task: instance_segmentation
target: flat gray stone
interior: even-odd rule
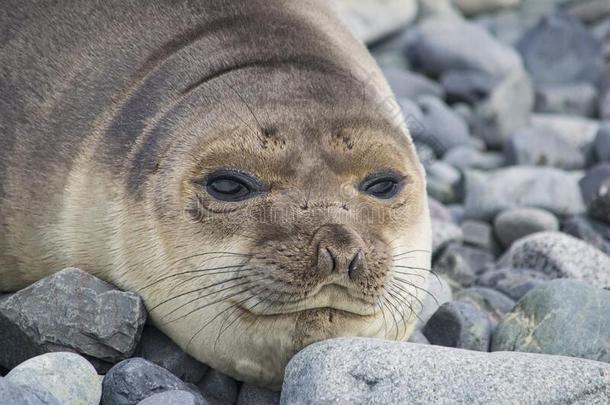
[[[478,307],[483,312],[487,314],[492,323],[492,329],[501,320],[503,316],[511,310],[515,305],[515,301],[504,294],[493,289],[479,286],[475,286],[461,290],[455,293],[454,296],[455,301],[470,303]]]
[[[207,405],[208,403],[200,397],[190,392],[182,390],[171,390],[152,395],[139,402],[138,405]]]
[[[46,391],[42,391],[34,387],[16,384],[0,376],[0,398],[3,404],[34,405],[61,405],[59,401],[52,395]]]
[[[610,393],[610,364],[567,357],[515,352],[487,353],[428,345],[360,338],[340,338],[312,344],[297,354],[289,363],[286,370],[281,400],[281,404],[429,404],[514,404],[516,400],[523,404],[606,404]]]
[[[403,69],[393,67],[383,68],[383,73],[391,88],[397,98],[405,98],[415,100],[419,97],[425,95],[434,96],[440,98],[444,98],[444,90],[440,85],[424,76],[420,74]]]
[[[528,269],[503,267],[483,273],[476,281],[476,284],[482,286],[491,288],[500,292],[512,299],[516,301],[522,298],[530,290],[548,281],[550,277],[543,273]]]
[[[422,118],[421,123],[424,129],[423,137],[414,135],[414,140],[423,142],[427,144],[433,149],[437,156],[442,156],[445,152],[454,147],[462,145],[467,145],[472,143],[467,125],[463,118],[456,113],[438,97],[430,96],[421,96],[416,100],[419,107],[422,112]]]
[[[532,166],[551,166],[569,170],[582,169],[585,164],[585,156],[578,148],[565,141],[561,136],[548,131],[544,131],[534,128],[526,128],[513,133],[510,137],[504,148],[507,162],[511,165]]]
[[[272,391],[268,389],[254,386],[250,384],[244,383],[241,388],[237,401],[237,405],[276,405],[280,403],[280,392]]]
[[[494,261],[494,256],[490,253],[480,249],[462,245],[456,242],[450,242],[434,263],[433,268],[436,273],[445,275],[451,280],[463,287],[472,285],[478,273],[482,272],[486,268],[493,265]]]
[[[590,83],[583,82],[579,83],[571,83],[539,86],[535,91],[535,101],[534,110],[538,112],[566,114],[571,114],[589,117],[593,117],[597,110],[597,89]]]
[[[596,120],[575,115],[544,113],[531,114],[529,125],[533,130],[544,132],[549,132],[560,137],[566,142],[574,147],[584,151],[590,148],[600,127],[600,122]]]
[[[437,254],[448,244],[453,241],[463,241],[463,234],[460,227],[451,222],[434,220],[433,218],[432,223],[432,251],[433,255]]]
[[[8,373],[5,379],[15,384],[34,387],[39,390],[51,394],[60,404],[98,404],[101,397],[101,381],[94,367],[79,354],[64,352],[56,352],[54,353],[47,353],[30,359],[20,364]]]
[[[587,282],[593,285],[602,286],[610,286],[610,257],[594,247],[580,240],[561,232],[540,232],[516,241],[499,261],[499,266],[526,268],[541,272],[552,278],[571,278]]]
[[[492,351],[517,351],[552,354],[577,357],[610,363],[610,291],[589,285],[578,281],[565,279],[550,281],[532,290],[521,299],[517,305],[494,330],[492,347]]]
[[[465,217],[490,221],[500,212],[511,208],[528,207],[541,208],[561,216],[584,213],[586,208],[578,184],[579,176],[567,173],[559,169],[547,167],[520,167],[516,166],[487,173],[476,171],[465,171]]]
[[[466,146],[459,146],[449,150],[443,157],[443,161],[444,161],[461,170],[469,169],[492,170],[499,168],[505,164],[505,159],[502,154],[495,152],[482,152],[472,147]]]
[[[0,306],[0,341],[4,342],[0,350],[0,363],[9,369],[29,358],[43,353],[57,351],[75,351],[99,359],[113,363],[132,355],[135,349],[146,319],[146,312],[143,301],[134,293],[121,291],[87,273],[75,268],[68,268],[43,279],[1,301]]]
[[[556,216],[549,212],[541,209],[531,208],[516,208],[501,212],[494,220],[494,230],[498,239],[504,247],[508,247],[515,241],[533,233],[544,231],[555,231],[559,230],[559,221]]]

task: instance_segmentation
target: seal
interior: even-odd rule
[[[251,0],[219,1],[122,0],[53,2],[5,0],[0,33],[2,69],[0,76],[0,291],[15,291],[67,266],[76,266],[123,289],[140,293],[153,322],[192,356],[240,380],[277,389],[281,385],[285,364],[300,348],[322,339],[349,335],[404,339],[413,327],[425,289],[430,266],[430,227],[424,174],[389,87],[365,47],[351,35],[323,0]]]

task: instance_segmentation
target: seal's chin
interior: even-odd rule
[[[324,285],[315,293],[305,298],[293,301],[274,304],[270,305],[266,308],[241,308],[247,313],[254,316],[263,317],[288,316],[303,312],[309,312],[317,310],[333,310],[339,315],[350,317],[374,317],[381,310],[372,298],[366,299],[357,296],[346,287],[334,283]]]

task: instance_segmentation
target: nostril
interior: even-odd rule
[[[349,264],[348,269],[348,271],[350,275],[354,273],[360,266],[362,261],[362,257],[361,250],[359,249],[354,256]]]

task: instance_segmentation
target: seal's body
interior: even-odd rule
[[[285,364],[295,352],[315,340],[346,335],[404,338],[412,328],[429,268],[430,233],[423,172],[386,83],[365,48],[347,32],[322,0],[202,0],[194,1],[146,0],[76,0],[61,2],[10,0],[3,2],[0,27],[0,291],[14,291],[67,266],[77,266],[121,288],[140,293],[154,323],[196,358],[240,379],[273,387],[280,386]]]

